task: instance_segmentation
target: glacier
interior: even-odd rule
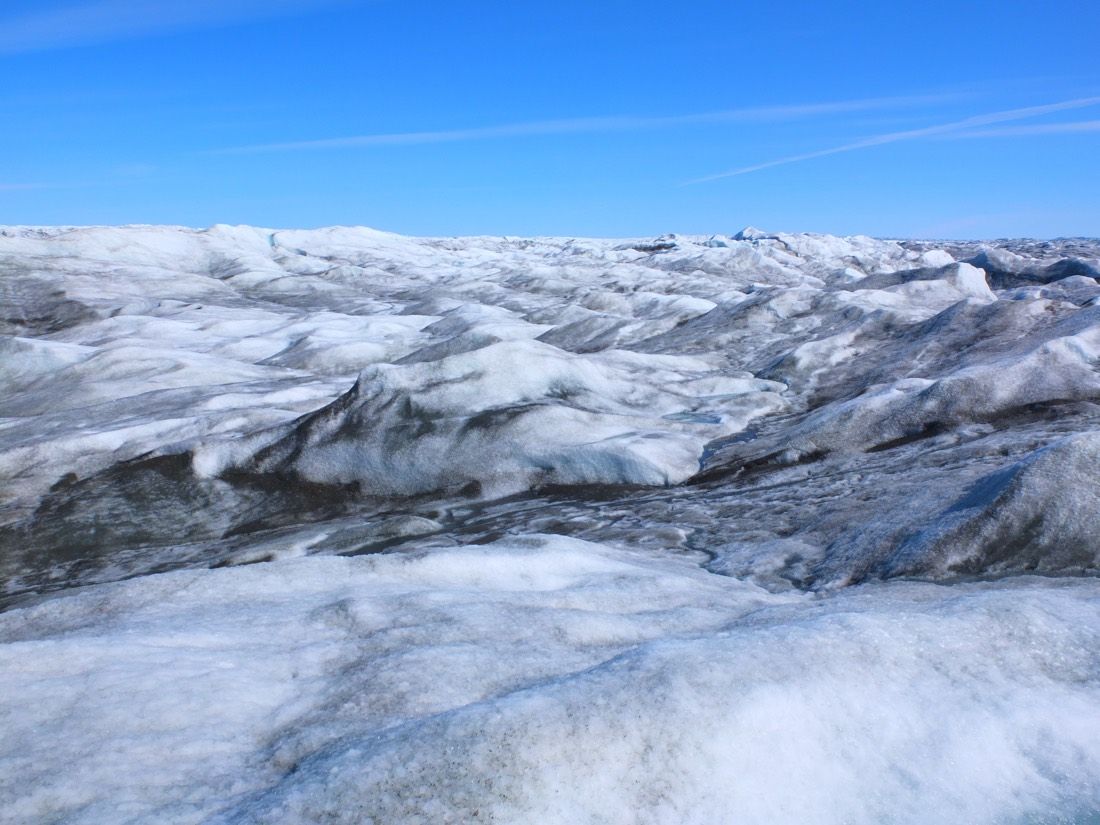
[[[1100,240],[911,241],[743,230],[735,234],[624,239],[478,237],[414,238],[362,228],[130,227],[0,227],[0,822],[110,822],[1014,823],[1100,822]]]

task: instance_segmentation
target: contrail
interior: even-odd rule
[[[886,144],[943,134],[981,126],[1024,119],[1067,110],[1083,108],[1100,104],[1100,97],[1088,97],[1048,104],[1002,111],[973,116],[959,121],[923,128],[889,133],[834,147],[791,156],[735,169],[686,181],[684,185],[692,185],[745,174],[769,168]]]
[[[791,120],[850,112],[928,104],[957,98],[957,95],[923,95],[877,98],[798,105],[756,107],[681,115],[649,117],[617,116],[545,120],[464,129],[371,134],[354,136],[259,144],[212,150],[207,154],[242,154],[427,144],[560,134],[640,130],[710,123]]]
[[[1100,131],[1100,120],[1044,124],[1037,124],[970,131],[946,136],[952,139],[1007,137],[1060,134],[1072,134],[1094,132]]]

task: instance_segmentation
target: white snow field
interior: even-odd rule
[[[360,228],[289,231],[223,227],[0,228],[0,823],[1100,823],[1100,242],[1084,239],[958,243],[760,232],[622,240],[550,238],[411,238]]]

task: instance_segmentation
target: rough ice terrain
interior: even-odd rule
[[[221,226],[201,231],[170,227],[0,228],[0,822],[163,823],[1098,823],[1100,812],[1100,241],[928,242],[761,232],[622,240],[547,238],[410,238],[356,227],[292,232]]]

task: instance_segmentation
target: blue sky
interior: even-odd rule
[[[1084,2],[926,2],[915,6],[821,1],[768,4],[602,0],[425,2],[385,0],[5,0],[0,10],[0,224],[249,223],[273,227],[361,224],[412,234],[644,235],[665,232],[732,232],[747,224],[773,229],[934,237],[1100,235],[1100,64],[1096,49],[1100,4]]]

